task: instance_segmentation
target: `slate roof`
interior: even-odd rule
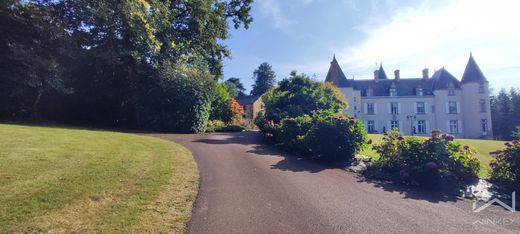
[[[388,79],[382,66],[376,71],[379,77],[377,81],[373,79],[356,80],[352,79],[347,79],[341,70],[338,63],[334,57],[325,80],[334,84],[339,87],[352,87],[356,90],[361,90],[361,96],[367,96],[367,90],[372,88],[372,96],[389,96],[391,87],[395,87],[397,92],[397,96],[416,96],[417,94],[418,88],[421,88],[424,96],[433,95],[433,90],[448,89],[451,83],[455,89],[461,89],[461,82],[455,78],[452,74],[447,71],[444,67],[433,74],[431,78],[412,78]],[[469,72],[468,74],[476,73],[476,75],[480,74],[480,79],[484,78],[477,66],[472,57],[470,57],[470,62],[468,62]],[[472,77],[471,79],[476,79]]]
[[[377,70],[376,71],[378,74],[378,79],[388,79],[388,78],[382,66],[382,62],[380,65],[380,68]]]
[[[367,96],[367,89],[372,89],[372,96],[389,96],[390,89],[394,84],[397,92],[397,96],[413,96],[417,95],[417,88],[419,87],[423,89],[423,95],[432,95],[432,91],[431,88],[433,83],[431,79],[413,78],[409,78],[405,79],[400,79],[397,81],[393,79],[380,80],[377,82],[371,79],[369,80],[351,80],[353,83],[353,89],[361,91],[361,96]]]
[[[261,96],[262,95],[251,95],[247,96],[237,97],[235,98],[238,103],[243,106],[248,104],[252,104],[258,100]]]
[[[330,82],[335,85],[339,87],[345,87],[349,85],[347,79],[339,65],[334,55],[326,77],[325,82]]]
[[[467,65],[463,74],[461,83],[477,82],[480,83],[484,82],[488,82],[473,57],[471,53]]]
[[[434,73],[431,79],[433,82],[432,86],[432,90],[443,89],[447,89],[449,84],[452,83],[455,89],[460,89],[460,82],[451,74],[450,74],[444,67]]]

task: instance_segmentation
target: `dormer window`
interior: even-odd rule
[[[416,89],[416,95],[419,96],[423,96],[424,95],[423,90],[421,86],[418,86]]]
[[[395,85],[395,84],[392,83],[392,84],[389,91],[391,97],[392,96],[397,96],[397,89]]]
[[[451,83],[448,83],[448,95],[451,96],[455,96],[455,89],[453,83],[449,82]]]
[[[372,88],[368,88],[366,91],[366,95],[370,97],[371,96],[373,96],[373,89]]]

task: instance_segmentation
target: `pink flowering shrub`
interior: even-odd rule
[[[413,137],[404,137],[397,131],[393,130],[385,134],[381,143],[373,146],[374,150],[379,153],[380,157],[376,165],[394,171],[399,172],[403,180],[414,180],[420,183],[432,182],[439,179],[450,179],[458,181],[468,181],[477,177],[480,167],[479,161],[473,156],[475,152],[469,146],[463,146],[459,143],[454,141],[454,136],[443,134],[438,130],[433,130],[429,139]]]
[[[509,183],[516,188],[520,188],[520,140],[513,140],[515,141],[505,143],[506,148],[502,150],[491,152],[495,159],[490,163],[491,169],[492,167],[491,178],[494,180]]]

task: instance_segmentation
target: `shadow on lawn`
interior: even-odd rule
[[[282,159],[275,164],[271,165],[271,169],[285,171],[300,172],[317,173],[329,169],[344,169],[349,166],[347,163],[341,163],[319,162],[315,160],[301,158],[294,155],[278,149],[273,146],[264,143],[259,132],[249,131],[251,132],[219,133],[213,133],[218,137],[212,138],[194,139],[191,141],[195,142],[215,145],[234,144],[245,145],[247,148],[246,153],[250,156],[262,156],[281,157]],[[402,194],[404,199],[408,199],[423,200],[434,203],[445,202],[453,202],[460,199],[453,193],[447,192],[443,190],[414,187],[409,186],[389,180],[379,179],[361,174],[356,174],[357,182],[373,186],[388,192]]]

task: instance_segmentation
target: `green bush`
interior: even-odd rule
[[[185,132],[204,132],[208,121],[211,109],[211,105],[214,95],[214,81],[209,73],[203,72],[194,68],[190,68],[185,66],[165,65],[161,70],[158,77],[152,78],[154,82],[147,88],[147,93],[143,94],[143,100],[144,104],[141,113],[143,113],[142,121],[145,128],[162,131]]]
[[[329,161],[333,161],[350,162],[358,152],[365,147],[368,138],[363,124],[352,117],[335,116],[331,116],[315,114],[310,128],[304,138],[304,145],[309,148],[311,154],[322,160]]]
[[[240,125],[230,124],[216,129],[216,132],[242,132],[246,130],[246,128],[245,127]]]
[[[404,181],[409,181],[413,180],[421,184],[432,183],[440,180],[461,181],[468,181],[476,178],[480,169],[479,161],[473,156],[475,152],[467,146],[463,146],[459,143],[454,141],[454,137],[446,134],[442,134],[437,130],[432,131],[431,137],[428,139],[413,137],[404,137],[398,132],[394,130],[386,133],[381,142],[373,147],[376,152],[380,155],[376,165],[399,173]]]
[[[207,132],[216,132],[218,128],[219,129],[225,127],[226,125],[223,121],[219,120],[209,120],[207,124],[206,131]]]
[[[329,113],[316,113],[311,116],[306,115],[293,118],[286,118],[281,120],[279,124],[276,124],[272,121],[267,121],[261,114],[257,119],[257,124],[266,138],[280,148],[293,152],[299,153],[301,156],[314,158],[326,161],[337,161],[348,162],[366,145],[367,137],[364,127],[361,122],[356,120],[352,117],[347,117],[332,115]]]
[[[506,148],[503,150],[499,150],[491,153],[495,159],[490,163],[491,169],[492,167],[491,178],[494,180],[507,183],[511,185],[516,189],[520,189],[520,141],[514,140],[515,141],[505,143]]]

